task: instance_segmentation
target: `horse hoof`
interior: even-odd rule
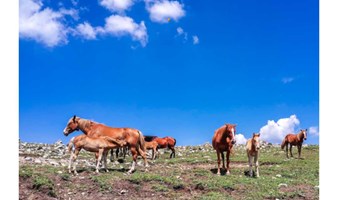
[[[228,171],[227,170],[226,175],[230,175],[230,172]]]

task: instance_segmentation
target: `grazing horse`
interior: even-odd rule
[[[253,134],[252,138],[248,139],[246,145],[247,157],[248,155],[249,169],[250,169],[249,174],[252,178],[253,175],[252,166],[252,161],[254,158],[254,162],[256,170],[256,177],[259,177],[259,165],[258,160],[260,145],[259,138],[260,140],[260,133],[253,133]]]
[[[74,162],[73,170],[75,174],[77,174],[76,167],[76,160],[78,155],[82,148],[90,152],[95,152],[97,161],[96,162],[96,171],[98,174],[99,170],[99,164],[103,156],[105,170],[108,172],[106,165],[106,157],[109,150],[115,148],[125,145],[126,143],[122,140],[115,139],[107,136],[93,137],[88,137],[88,136],[84,134],[71,138],[71,140],[68,145],[68,151],[72,153],[71,154],[69,164],[69,173],[71,173],[71,167]],[[74,145],[74,152],[72,151],[71,150]]]
[[[158,148],[158,143],[156,141],[152,141],[148,142],[146,140],[145,145],[145,149],[150,150],[152,150],[152,160],[154,160],[157,156],[159,159],[158,151],[157,146]]]
[[[286,145],[286,157],[289,158],[288,153],[288,146],[290,143],[290,153],[291,157],[293,157],[292,150],[292,146],[297,146],[298,148],[298,158],[300,158],[301,154],[301,149],[303,141],[307,139],[307,129],[303,129],[305,130],[299,130],[301,131],[297,134],[290,134],[286,135],[281,145],[281,147],[283,150]]]
[[[125,141],[130,150],[132,154],[133,160],[132,166],[128,173],[129,174],[133,172],[135,168],[137,157],[139,155],[141,155],[144,161],[144,166],[148,167],[147,159],[145,153],[144,142],[143,134],[139,130],[131,128],[113,128],[96,122],[90,121],[92,120],[83,119],[74,115],[74,117],[70,118],[63,132],[66,137],[71,133],[75,131],[81,130],[84,134],[90,137],[108,136],[109,137]]]
[[[218,162],[218,168],[217,175],[220,175],[220,156],[221,154],[222,158],[223,169],[225,169],[224,158],[224,151],[226,151],[226,162],[227,160],[226,174],[228,175],[230,174],[230,170],[229,165],[230,161],[229,156],[233,146],[236,142],[235,138],[236,126],[235,124],[226,124],[216,130],[212,139],[212,144],[214,149],[216,150]]]
[[[175,158],[175,148],[174,148],[176,144],[176,139],[175,139],[172,137],[167,136],[163,138],[156,137],[151,141],[156,141],[158,144],[158,149],[165,148],[167,148],[171,150],[173,152],[170,154],[170,158]]]

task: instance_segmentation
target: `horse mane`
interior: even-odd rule
[[[80,126],[86,129],[88,128],[92,128],[90,127],[96,124],[100,124],[96,122],[95,121],[81,118],[77,117],[75,118],[78,119],[78,122]]]
[[[298,140],[301,141],[304,137],[304,135],[303,130],[300,130],[298,134],[297,132],[297,136],[296,134]]]

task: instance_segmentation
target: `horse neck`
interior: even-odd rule
[[[79,119],[78,122],[78,127],[83,133],[87,135],[88,133],[91,129],[91,127],[93,123],[92,121],[84,119]]]
[[[301,132],[297,134],[297,139],[301,142],[302,142],[304,138],[304,134]]]

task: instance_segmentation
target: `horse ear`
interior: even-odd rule
[[[255,134],[254,132],[252,136],[253,136],[254,138]]]
[[[74,115],[73,117],[73,121],[75,124],[76,115]]]
[[[260,137],[260,133],[258,133],[258,137]]]
[[[235,127],[238,125],[236,124],[232,125]]]

